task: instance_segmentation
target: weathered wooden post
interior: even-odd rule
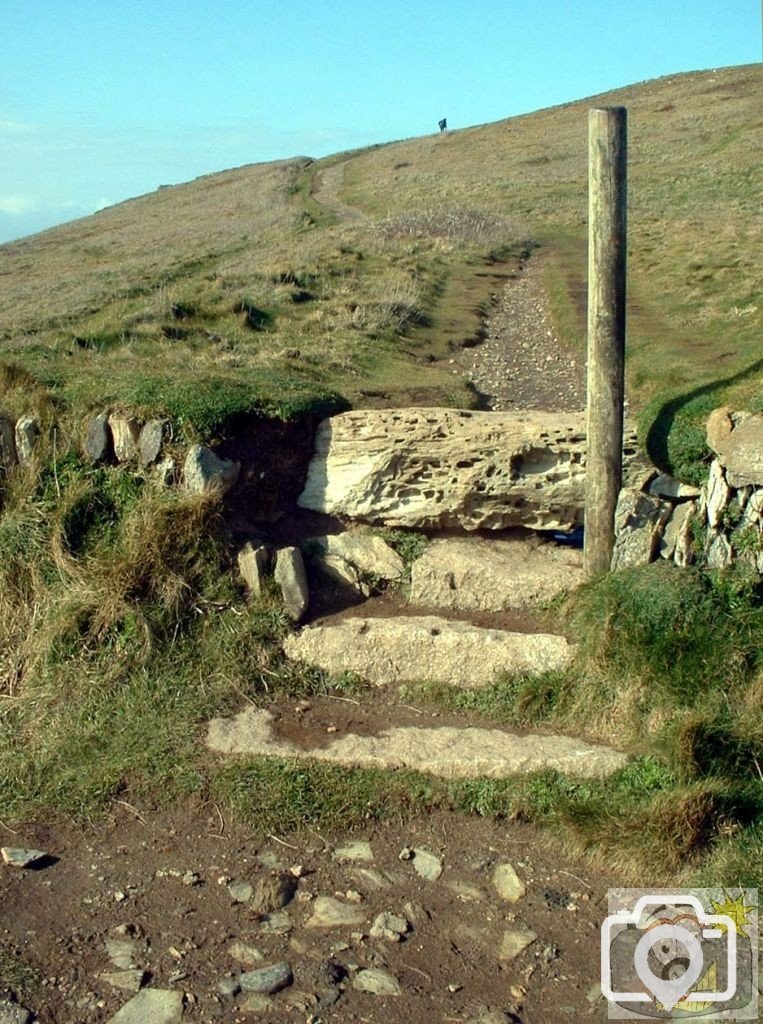
[[[625,335],[627,162],[627,110],[621,107],[589,110],[589,245],[588,270],[587,458],[585,512],[584,568],[588,576],[592,577],[609,570],[614,542],[614,515],[622,478]]]

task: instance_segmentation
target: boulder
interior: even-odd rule
[[[411,567],[411,604],[427,607],[469,611],[499,611],[523,607],[545,601],[584,582],[581,551],[548,543],[539,543],[518,537],[513,539],[452,538],[434,539]]]
[[[116,415],[110,415],[109,421],[113,442],[114,454],[119,462],[127,462],[136,459],[138,455],[138,446],[141,429],[140,423],[135,417]]]
[[[18,420],[15,427],[15,443],[18,460],[21,465],[28,463],[39,440],[41,431],[38,421],[34,418],[25,416]]]
[[[640,491],[624,487],[620,493],[615,514],[615,539],[610,569],[615,570],[650,563],[655,557],[665,524],[672,513],[672,506],[668,503]]]
[[[188,451],[184,466],[184,481],[186,490],[196,494],[216,492],[221,496],[228,492],[235,484],[240,472],[240,463],[220,459],[212,449],[203,445],[194,445]]]
[[[335,515],[405,527],[448,527],[502,529],[519,524],[539,529],[570,529],[582,522],[585,479],[585,416],[577,413],[558,414],[534,411],[498,413],[432,408],[351,411],[324,421],[319,427],[305,487],[297,502],[301,507]]]
[[[692,485],[686,484],[665,473],[660,473],[650,482],[647,489],[649,494],[663,498],[668,498],[678,501],[685,501],[696,499],[700,493],[700,489]]]
[[[300,550],[295,547],[287,547],[278,550],[275,563],[274,577],[281,590],[285,609],[290,619],[295,622],[299,622],[307,609],[309,601],[309,592],[303,559]]]
[[[425,680],[470,688],[488,685],[506,673],[537,674],[566,667],[572,658],[572,649],[564,637],[546,634],[524,634],[477,627],[465,621],[451,621],[433,616],[407,616],[375,619],[353,618],[329,625],[308,627],[284,640],[284,652],[293,660],[320,668],[332,674],[355,673],[376,685],[411,683]]]

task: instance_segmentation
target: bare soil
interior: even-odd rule
[[[23,1001],[44,1024],[105,1023],[130,997],[99,976],[115,970],[104,944],[108,938],[133,938],[135,966],[146,971],[146,985],[185,992],[184,1020],[201,1022],[234,1021],[393,1022],[472,1021],[487,1008],[528,1024],[604,1019],[604,1007],[594,988],[598,979],[598,930],[606,909],[606,887],[614,881],[561,854],[547,837],[526,824],[469,819],[443,813],[408,822],[374,823],[357,836],[256,836],[212,809],[145,812],[117,803],[111,820],[83,829],[64,822],[31,824],[1,841],[49,850],[56,862],[41,870],[0,869],[0,948],[15,950],[37,977]],[[232,899],[225,880],[257,881],[299,865],[297,894],[287,908],[292,930],[273,935],[263,929],[259,913]],[[225,977],[285,960],[291,965],[295,983],[277,995],[263,1016],[253,1017],[217,989]],[[315,896],[335,896],[364,912],[361,926],[324,929],[306,928]],[[386,969],[399,980],[401,996],[385,998],[353,990],[352,978],[357,967]],[[385,910],[405,915],[413,926],[402,943],[391,943],[368,936],[374,917]],[[495,864],[511,861],[528,891],[516,905],[500,899],[491,881]],[[442,877],[427,882],[399,855],[404,848],[425,847],[442,860]],[[527,926],[539,937],[511,963],[502,963],[498,956],[505,929]],[[372,864],[342,864],[331,857],[334,847],[353,838],[369,840],[375,857]],[[235,939],[257,947],[263,960],[245,967],[230,954]],[[361,866],[381,872],[386,886],[378,890],[356,870]],[[473,887],[460,894],[450,885],[457,881]]]

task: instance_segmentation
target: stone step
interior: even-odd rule
[[[574,648],[564,637],[551,634],[519,633],[475,626],[468,622],[450,620],[436,616],[399,616],[386,618],[352,617],[332,624],[309,626],[285,639],[284,650],[289,659],[337,675],[350,672],[377,686],[427,681],[468,688],[488,686],[504,674],[537,674],[564,669],[571,661]]]
[[[529,607],[550,600],[565,591],[571,590],[584,582],[582,550],[521,536],[489,539],[477,537],[438,538],[430,541],[423,554],[412,564],[410,603],[414,605],[458,611],[474,611],[495,612]]]
[[[248,707],[233,718],[216,718],[209,723],[206,744],[211,750],[220,754],[312,759],[351,767],[414,770],[449,779],[476,777],[502,778],[549,769],[576,776],[590,778],[604,777],[624,766],[628,755],[602,745],[594,745],[572,737],[544,734],[521,735],[502,728],[483,728],[466,725],[390,726],[370,733],[362,711],[353,708],[353,731],[345,731],[317,745],[309,742],[310,732],[305,732],[306,746],[291,733],[289,737],[278,735],[275,715],[265,708]]]

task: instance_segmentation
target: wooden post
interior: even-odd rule
[[[627,163],[627,110],[621,107],[589,110],[589,197],[587,455],[585,512],[584,567],[589,578],[609,570],[614,542],[614,515],[622,478],[625,335]]]

